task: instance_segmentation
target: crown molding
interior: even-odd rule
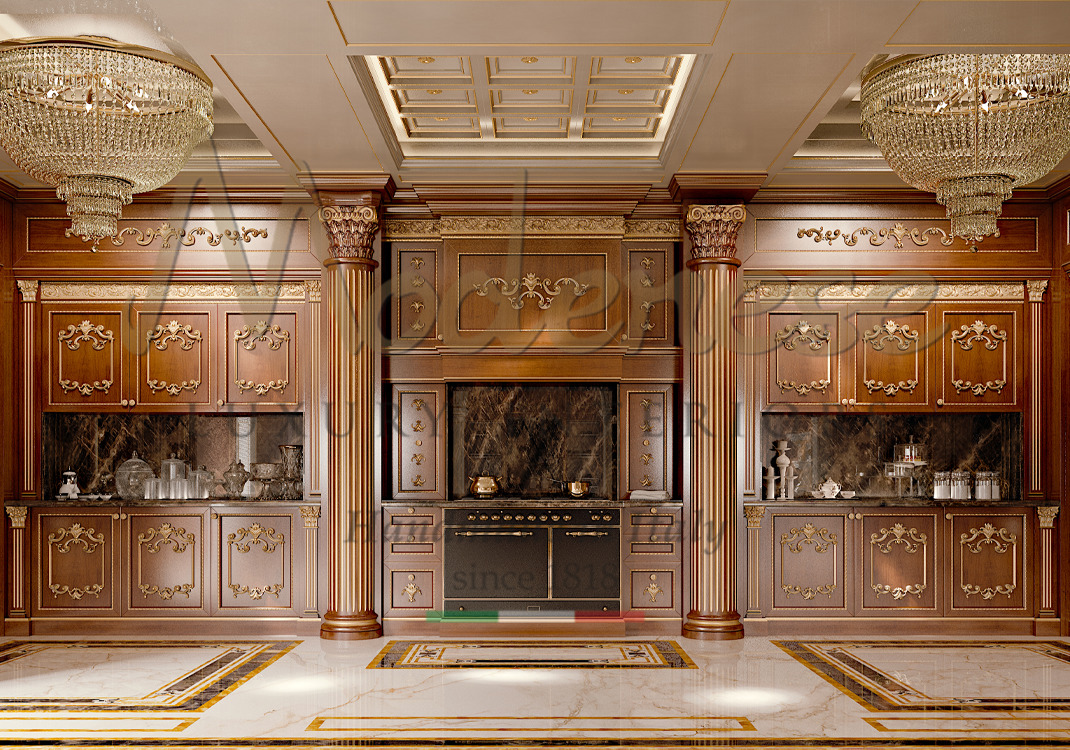
[[[359,200],[356,194],[377,193],[382,200],[389,201],[394,195],[397,188],[392,176],[386,173],[307,172],[297,173],[297,180],[317,204],[325,205],[334,204],[342,205]]]
[[[587,184],[559,183],[523,184],[509,183],[459,184],[414,184],[413,191],[435,216],[511,215],[522,213],[528,215],[570,214],[623,216],[630,214],[651,190],[649,183]]]
[[[1049,186],[1046,191],[1047,199],[1053,203],[1067,197],[1070,193],[1070,175],[1068,175]]]
[[[18,196],[18,188],[14,185],[0,178],[0,197],[13,201],[17,200]],[[55,195],[53,190],[53,197]]]
[[[673,200],[677,202],[749,202],[769,177],[765,172],[740,172],[738,173],[677,173],[671,178],[668,189]]]

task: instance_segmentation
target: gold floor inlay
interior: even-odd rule
[[[696,668],[694,663],[676,642],[669,640],[645,641],[521,641],[514,642],[493,641],[389,641],[368,668],[542,668]]]

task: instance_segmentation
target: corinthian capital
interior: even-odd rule
[[[686,217],[686,228],[692,241],[692,255],[694,259],[713,258],[734,258],[736,251],[736,240],[739,229],[747,214],[742,204],[726,205],[696,205],[689,207]]]
[[[379,221],[376,207],[365,205],[328,205],[319,209],[319,217],[329,235],[329,251],[334,258],[359,258],[371,260],[373,255],[373,244]]]

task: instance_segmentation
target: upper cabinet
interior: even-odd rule
[[[1022,409],[1022,388],[1026,379],[1025,303],[1016,301],[873,301],[837,301],[770,305],[759,313],[758,346],[765,362],[763,410],[770,411],[903,411],[954,410],[997,411]]]
[[[117,303],[103,304],[60,302],[43,304],[42,348],[48,353],[44,408],[61,411],[104,411],[193,412],[295,410],[303,404],[304,368],[308,363],[307,313],[301,304],[279,303],[268,305],[229,303]]]

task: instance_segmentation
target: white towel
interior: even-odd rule
[[[654,501],[663,501],[670,500],[671,496],[669,492],[665,491],[639,490],[634,490],[629,494],[629,499],[633,500]]]

